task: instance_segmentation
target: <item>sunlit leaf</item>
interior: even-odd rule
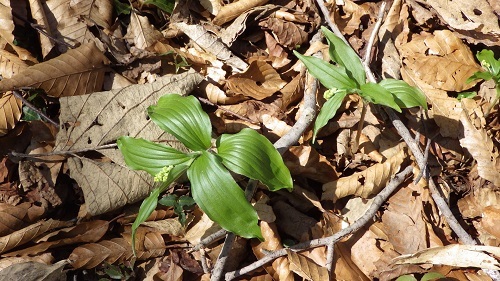
[[[243,191],[235,181],[227,169],[222,164],[216,156],[209,152],[203,150],[203,154],[195,160],[187,172],[188,177],[191,183],[191,187],[193,198],[199,206],[208,216],[212,220],[225,229],[238,235],[247,238],[257,238],[262,239],[262,235],[258,223],[257,213],[246,199]]]
[[[195,155],[186,154],[164,144],[156,143],[139,138],[138,139],[126,136],[121,136],[117,141],[118,147],[123,155],[127,166],[135,170],[143,170],[154,176],[160,172],[164,166],[175,165],[191,160]]]
[[[493,51],[484,49],[476,54],[476,58],[480,61],[481,65],[489,71],[493,76],[497,76],[500,75],[500,60],[495,59]]]
[[[400,80],[390,79],[386,79],[379,82],[379,85],[383,87],[391,93],[393,94],[395,102],[399,105],[400,108],[408,108],[418,106],[420,106],[427,110],[427,103],[425,95],[417,88],[411,86],[404,81]]]
[[[211,133],[212,129],[210,120],[207,114],[202,109],[200,104],[196,98],[192,96],[185,97],[173,94],[169,94],[161,97],[157,104],[148,108],[148,113],[150,117],[160,128],[173,135],[187,147],[192,150],[203,150],[208,149],[211,145]]]
[[[472,98],[476,96],[478,94],[475,92],[462,92],[457,95],[457,99],[460,100],[466,98]]]
[[[344,41],[335,35],[335,34],[325,27],[320,27],[325,36],[328,42],[329,46],[329,50],[330,58],[338,64],[346,68],[347,74],[355,80],[356,80],[359,86],[366,83],[366,75],[362,64],[358,56],[351,47],[347,45]]]
[[[479,71],[477,72],[476,72],[470,77],[466,80],[466,83],[469,83],[475,80],[480,79],[487,81],[493,78],[493,76],[490,72],[484,71]]]
[[[148,0],[144,1],[144,4],[150,4],[155,6],[164,11],[168,13],[172,13],[175,4],[175,0]]]
[[[377,104],[384,105],[392,108],[401,113],[401,110],[390,91],[389,91],[380,85],[370,82],[365,84],[361,85],[361,91],[360,95],[365,99],[370,102]]]
[[[319,130],[327,124],[330,119],[334,117],[343,100],[347,94],[346,90],[345,91],[338,92],[329,99],[326,102],[321,109],[316,119],[314,127],[313,136],[313,142],[315,142],[316,137]]]
[[[345,67],[337,65],[338,66],[333,65],[318,58],[313,57],[309,56],[304,56],[294,50],[294,53],[305,65],[311,74],[321,82],[325,87],[329,89],[333,89],[333,88],[350,90],[358,87],[356,81],[350,78],[347,74]]]
[[[218,154],[222,159],[222,163],[230,170],[234,172],[245,176],[249,178],[258,180],[265,184],[270,190],[275,191],[283,188],[292,189],[293,185],[292,179],[289,170],[285,165],[281,156],[268,139],[251,129],[247,128],[236,134],[231,135],[223,134],[217,141]]]

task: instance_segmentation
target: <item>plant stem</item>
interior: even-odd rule
[[[352,148],[352,152],[353,154],[357,152],[359,148],[359,143],[361,133],[362,135],[362,130],[364,126],[364,122],[366,115],[367,109],[367,105],[365,101],[363,99],[362,101],[362,109],[360,119],[358,123],[357,132],[354,143]]]

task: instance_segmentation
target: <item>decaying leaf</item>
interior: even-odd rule
[[[403,255],[394,259],[393,262],[396,264],[434,264],[447,265],[459,267],[473,267],[497,270],[500,270],[500,264],[495,257],[500,257],[500,248],[488,246],[466,245],[454,244],[449,246],[437,247],[423,250],[410,255]]]
[[[282,45],[291,49],[295,48],[297,46],[301,45],[308,40],[308,35],[301,27],[296,24],[292,22],[286,21],[277,18],[269,17],[265,22],[261,22],[260,25],[272,31],[278,43]]]
[[[253,61],[245,72],[230,76],[227,80],[227,84],[230,90],[236,93],[251,97],[258,100],[264,99],[270,96],[284,87],[287,83],[282,80],[280,76],[272,66],[263,61]]]
[[[243,0],[241,1],[236,1],[230,4],[223,6],[220,11],[214,19],[213,23],[217,25],[221,25],[231,20],[237,18],[241,14],[250,9],[254,7],[261,6],[267,3],[269,0]]]
[[[500,187],[500,155],[492,140],[484,129],[477,129],[472,123],[466,109],[465,108],[460,116],[460,120],[463,127],[463,135],[460,139],[460,144],[469,151],[469,152],[477,162],[479,175],[483,178],[493,183],[495,186]]]
[[[22,228],[23,227],[28,224],[36,221],[42,216],[44,212],[44,208],[26,202],[15,206],[8,204],[0,204],[0,236],[4,236]]]
[[[146,48],[154,45],[159,39],[163,37],[161,33],[152,26],[146,16],[141,16],[136,13],[131,13],[131,21],[128,27],[127,34],[126,36],[132,44],[133,43],[138,49],[146,49]]]
[[[12,280],[35,281],[62,281],[67,280],[66,272],[63,272],[64,266],[68,264],[68,260],[61,260],[55,264],[49,265],[42,263],[36,262],[32,262],[18,263],[10,266],[0,272],[0,280]]]
[[[21,71],[29,66],[26,62],[20,59],[20,58],[5,50],[0,50],[0,75],[4,78],[2,79],[7,79],[12,77],[19,73]]]
[[[12,92],[5,92],[0,98],[0,136],[7,134],[7,132],[13,128],[20,119],[22,114],[22,101],[16,98]]]
[[[450,31],[446,30],[439,30],[431,34],[427,34],[415,35],[410,42],[398,47],[403,61],[404,67],[410,76],[421,80],[437,89],[459,92],[471,88],[474,84],[466,84],[466,79],[481,68],[475,61],[471,51],[465,44]]]
[[[400,169],[402,164],[407,156],[405,150],[400,150],[398,154],[382,163],[376,164],[361,172],[354,173],[353,175],[347,177],[343,177],[335,181],[324,184],[323,189],[322,200],[333,200],[334,202],[338,199],[351,195],[359,196],[367,199],[370,195],[378,193]]]
[[[0,81],[0,91],[4,91],[22,87],[31,87],[44,89],[48,95],[56,97],[67,96],[72,96],[86,94],[101,90],[104,77],[104,72],[106,68],[104,63],[108,60],[97,47],[94,43],[89,43],[68,51],[68,52],[48,61],[34,65],[25,69],[11,78]]]

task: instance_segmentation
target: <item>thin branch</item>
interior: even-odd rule
[[[50,123],[57,127],[59,127],[59,124],[55,121],[53,120],[35,106],[28,101],[16,90],[12,91],[12,92],[14,96],[22,101],[22,103],[34,111],[44,119]]]
[[[236,235],[232,232],[228,232],[226,236],[226,238],[221,251],[217,259],[217,261],[212,271],[212,274],[210,280],[212,281],[216,281],[220,280],[223,274],[225,266],[229,257],[230,252],[234,243],[236,239]]]
[[[367,46],[365,57],[363,60],[363,64],[365,69],[370,69],[371,57],[373,46],[377,37],[377,35],[382,24],[385,12],[385,8],[387,3],[384,0],[381,5],[377,16],[377,20],[373,30],[372,30]],[[369,80],[375,80],[375,77],[373,76],[373,72],[369,71],[365,73],[369,76]]]
[[[381,205],[387,200],[394,191],[405,179],[412,171],[413,167],[409,166],[394,177],[380,193],[375,196],[372,204],[362,217],[348,227],[331,236],[307,241],[290,247],[289,249],[297,251],[302,251],[313,248],[327,245],[334,244],[349,235],[354,233],[368,223],[376,214]],[[286,249],[281,249],[270,253],[263,258],[245,267],[238,270],[226,273],[225,278],[228,281],[248,273],[274,260],[279,257],[286,255]]]

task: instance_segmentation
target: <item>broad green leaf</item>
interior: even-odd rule
[[[328,42],[329,46],[329,51],[330,57],[333,61],[342,66],[346,68],[348,76],[352,78],[356,81],[358,85],[366,84],[366,75],[362,64],[358,56],[351,47],[347,45],[344,41],[337,36],[326,27],[322,26],[321,29],[325,36]]]
[[[265,184],[272,192],[284,188],[293,189],[293,182],[289,170],[285,165],[281,156],[269,140],[252,129],[247,128],[234,135],[223,134],[218,138],[217,143],[218,154],[222,159],[222,163],[230,170],[234,172],[245,176],[249,178],[258,180]]]
[[[140,207],[138,215],[135,220],[131,228],[132,232],[132,247],[134,255],[136,255],[135,250],[135,236],[137,229],[141,223],[145,222],[152,212],[156,209],[159,195],[168,189],[169,186],[183,174],[189,167],[189,165],[182,164],[180,165],[176,165],[171,171],[168,176],[168,179],[164,182],[158,183],[158,185],[142,203]]]
[[[370,82],[365,84],[361,85],[361,91],[360,95],[365,99],[370,102],[377,104],[384,105],[392,108],[401,113],[401,110],[397,103],[395,102],[394,97],[389,91],[380,85]]]
[[[188,170],[187,174],[190,181],[193,198],[199,206],[208,216],[212,220],[217,223],[223,228],[245,238],[256,238],[263,239],[258,222],[257,213],[246,199],[243,191],[234,180],[229,172],[222,164],[220,160],[216,156],[209,152],[203,150],[203,154],[196,159]]]
[[[114,0],[114,6],[115,10],[117,13],[117,15],[125,14],[126,15],[130,14],[131,8],[132,7],[128,4],[123,3],[118,0]]]
[[[392,79],[385,79],[378,83],[383,87],[393,94],[395,102],[397,103],[400,108],[408,108],[418,106],[420,106],[427,110],[427,103],[425,95],[417,88],[411,86],[407,83],[405,81]]]
[[[310,56],[304,56],[294,50],[294,53],[305,65],[311,74],[321,82],[326,88],[331,89],[335,88],[348,90],[358,88],[357,82],[353,79],[349,78],[346,71],[345,67],[338,65],[336,66],[317,58]]]
[[[346,91],[338,92],[325,102],[318,115],[315,122],[313,133],[313,142],[315,142],[316,137],[319,130],[327,124],[330,119],[334,117],[338,109],[341,105],[344,98],[346,97],[347,93]]]
[[[499,76],[500,74],[500,60],[495,59],[493,51],[485,49],[477,53],[476,56],[479,61],[483,67],[489,71],[494,76]]]
[[[198,151],[208,149],[211,145],[211,135],[212,129],[210,120],[208,116],[203,110],[199,102],[195,97],[191,96],[184,97],[176,94],[167,94],[160,98],[156,106],[149,106],[148,113],[151,119],[163,130],[173,135],[187,147],[192,150]]]
[[[147,0],[142,3],[144,4],[149,4],[154,5],[164,11],[168,13],[172,13],[175,4],[175,0]]]
[[[131,169],[138,170],[143,170],[154,176],[160,172],[164,166],[175,165],[186,162],[196,156],[192,154],[187,154],[177,150],[164,144],[156,143],[139,138],[134,138],[126,136],[121,136],[117,141],[118,147],[123,155],[126,163]]]
[[[493,78],[493,77],[492,73],[485,71],[477,71],[470,77],[466,80],[466,83],[469,83],[475,80],[480,79],[487,81]]]
[[[173,194],[168,194],[170,195],[165,196],[160,199],[159,198],[158,204],[160,204],[166,206],[173,207],[177,202],[177,196]]]

